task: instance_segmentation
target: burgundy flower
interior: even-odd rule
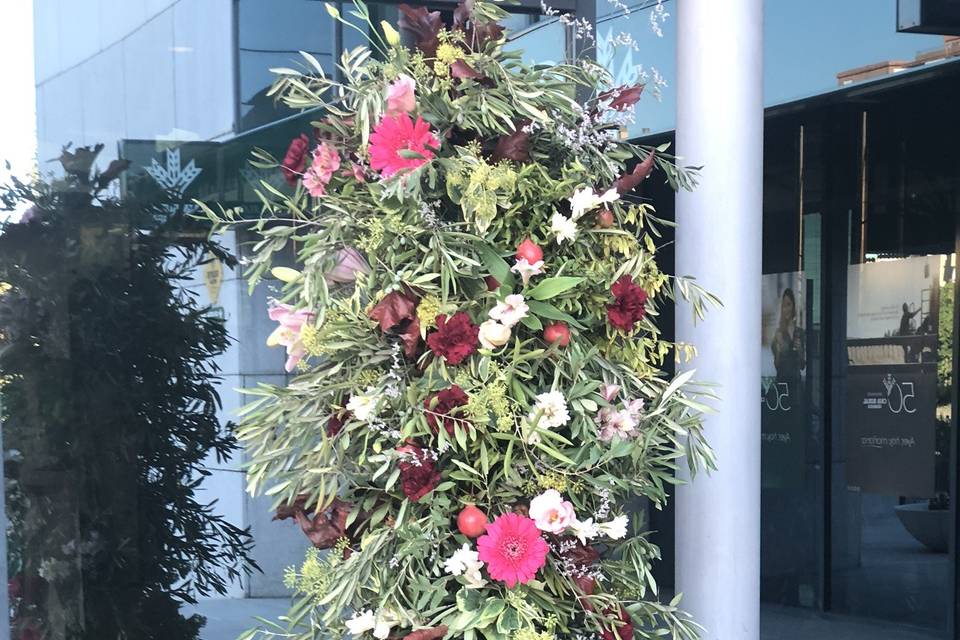
[[[614,304],[607,306],[607,315],[609,323],[614,327],[626,331],[632,330],[635,324],[644,318],[645,310],[644,306],[647,300],[647,294],[641,287],[634,282],[631,276],[623,275],[610,289],[615,298]]]
[[[310,140],[306,134],[301,134],[298,138],[294,138],[291,142],[287,150],[284,158],[281,164],[281,169],[285,179],[290,186],[294,186],[302,175],[306,167],[307,153],[310,144]]]
[[[328,420],[326,430],[327,437],[334,437],[341,431],[345,423],[351,416],[350,412],[344,411],[333,414]]]
[[[299,138],[295,138],[291,141],[283,160],[280,164],[280,169],[283,173],[283,177],[291,187],[297,184],[297,180],[299,180],[307,166],[307,151],[310,147],[310,140],[305,133],[301,133]]]
[[[440,473],[437,469],[435,462],[421,447],[414,445],[406,445],[395,449],[399,453],[404,454],[399,463],[401,486],[403,492],[412,502],[416,502],[429,493],[436,487],[440,480]]]
[[[424,402],[424,406],[428,411],[426,417],[428,423],[435,433],[439,430],[441,423],[448,434],[453,436],[455,426],[458,421],[463,424],[463,420],[452,415],[455,409],[467,405],[469,398],[459,385],[453,385],[448,388],[429,395]]]
[[[632,619],[624,607],[620,607],[619,613],[619,617],[621,624],[617,625],[615,632],[608,629],[603,629],[602,634],[603,640],[633,640],[634,636],[634,629]],[[613,612],[609,609],[604,612],[608,615]]]
[[[436,355],[444,358],[448,364],[457,365],[477,350],[479,327],[473,323],[465,312],[458,312],[449,317],[443,314],[438,315],[436,319],[437,329],[427,337],[427,343],[429,347]]]

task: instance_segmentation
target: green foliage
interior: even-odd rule
[[[532,498],[547,489],[559,490],[581,518],[600,522],[624,513],[636,495],[660,509],[682,463],[694,471],[715,464],[702,432],[705,391],[688,372],[672,378],[664,372],[668,356],[689,357],[693,348],[664,341],[655,320],[676,294],[691,300],[698,318],[716,301],[690,278],[676,279],[661,272],[655,257],[665,223],[632,190],[575,214],[571,199],[578,189],[605,195],[640,160],[676,187],[693,187],[697,171],[678,167],[664,149],[640,147],[620,140],[618,113],[609,108],[609,75],[590,61],[549,66],[524,64],[519,54],[506,52],[491,19],[503,15],[498,6],[478,1],[457,8],[453,29],[443,29],[426,11],[404,18],[421,46],[417,52],[384,43],[361,3],[350,14],[373,32],[371,44],[343,54],[340,81],[326,76],[308,57],[305,72],[282,68],[270,93],[294,108],[321,108],[316,130],[345,163],[368,164],[372,130],[383,119],[388,85],[402,75],[415,79],[417,110],[440,142],[434,158],[394,178],[337,172],[316,199],[299,183],[289,192],[263,183],[261,216],[254,221],[202,204],[204,214],[220,228],[242,226],[259,232],[246,273],[252,285],[272,269],[274,253],[295,246],[298,270],[283,275],[282,301],[312,313],[288,349],[304,348],[298,375],[286,386],[262,385],[252,390],[237,434],[248,452],[248,489],[274,497],[274,507],[297,515],[305,529],[327,526],[337,499],[351,508],[342,529],[342,558],[327,566],[322,591],[302,583],[304,570],[290,572],[290,584],[299,592],[288,619],[263,624],[243,637],[344,637],[351,614],[389,615],[395,636],[445,624],[449,638],[507,640],[589,637],[618,625],[620,605],[628,612],[640,637],[694,638],[698,629],[677,604],[659,602],[650,567],[660,553],[647,537],[640,513],[632,518],[632,539],[596,538],[597,562],[570,562],[571,535],[547,535],[552,550],[535,579],[511,589],[492,579],[480,588],[443,569],[455,551],[475,544],[457,531],[454,519],[465,504],[475,504],[492,518],[511,511],[523,513]],[[459,364],[449,363],[419,342],[435,331],[435,316],[465,313],[478,325],[510,294],[522,295],[529,310],[502,346],[482,347]],[[644,315],[628,332],[613,326],[606,316],[615,299],[610,287],[625,276],[647,295]],[[425,497],[413,497],[405,483],[406,446],[423,447],[440,478]],[[630,436],[600,437],[602,411],[621,410],[628,399],[637,407],[638,427]],[[517,246],[528,237],[544,251],[544,272],[525,281],[511,270]],[[337,283],[329,276],[344,248],[360,248],[370,266]],[[546,427],[542,395],[560,393],[570,418]],[[443,415],[434,395],[456,385],[469,397],[466,404]],[[542,328],[556,321],[566,322],[572,335],[568,346],[545,342]],[[559,238],[555,226],[558,216],[575,225],[572,237]],[[258,150],[252,162],[260,168],[277,168],[277,160]],[[596,591],[585,596],[575,578],[596,576]],[[384,312],[379,305],[392,305],[389,322],[370,318]],[[620,387],[616,401],[603,393],[606,385]],[[445,416],[448,428],[433,428],[429,422]],[[601,208],[609,209],[609,224],[597,217]]]
[[[229,344],[223,321],[200,306],[181,283],[204,256],[228,259],[219,247],[204,240],[207,229],[179,213],[170,214],[171,201],[148,203],[111,198],[108,185],[127,166],[120,160],[102,174],[90,175],[98,147],[63,152],[63,179],[28,184],[16,181],[1,194],[7,208],[29,204],[28,221],[4,226],[0,238],[0,311],[3,431],[11,527],[9,573],[20,589],[11,602],[15,637],[94,639],[112,638],[182,640],[197,638],[204,619],[182,616],[179,608],[200,594],[224,593],[229,582],[251,567],[249,534],[223,519],[198,494],[209,455],[222,462],[236,450],[236,442],[218,423],[217,358]]]

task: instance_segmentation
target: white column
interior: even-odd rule
[[[690,366],[697,369],[696,379],[718,383],[718,412],[706,418],[706,436],[717,453],[718,472],[698,475],[693,482],[678,489],[676,507],[676,588],[685,595],[681,605],[706,629],[704,640],[756,640],[759,636],[760,495],[760,411],[762,162],[763,114],[762,89],[762,0],[677,0],[677,152],[686,164],[704,166],[698,189],[677,194],[676,274],[696,276],[702,285],[723,300],[724,307],[709,314],[706,320],[695,325],[688,305],[680,304],[677,310],[677,340],[697,345],[700,354]]]

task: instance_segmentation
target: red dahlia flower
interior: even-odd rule
[[[544,566],[549,547],[532,519],[515,513],[505,513],[486,526],[486,533],[477,540],[478,558],[487,564],[488,572],[493,579],[505,582],[508,588],[513,588],[517,583],[524,584],[533,579],[540,568]]]
[[[607,315],[609,323],[614,327],[626,331],[632,330],[635,324],[644,318],[645,310],[644,306],[647,300],[647,294],[641,287],[634,282],[631,276],[623,275],[610,289],[615,298],[614,304],[607,306]]]
[[[371,135],[369,148],[371,168],[380,172],[382,177],[388,178],[400,172],[418,168],[434,157],[434,153],[430,148],[439,148],[439,141],[429,129],[429,124],[420,117],[414,123],[407,113],[384,116]]]
[[[443,314],[438,315],[436,319],[437,330],[427,336],[427,344],[433,353],[445,359],[448,364],[455,365],[460,363],[477,350],[479,327],[473,323],[465,312],[458,312],[449,317]]]
[[[281,164],[281,170],[287,183],[291,186],[295,185],[300,177],[304,172],[310,140],[306,134],[301,134],[298,138],[294,138],[290,143],[289,147]]]
[[[448,388],[429,395],[424,402],[424,407],[427,411],[426,419],[433,431],[437,432],[441,423],[449,435],[454,435],[455,424],[459,421],[468,426],[463,420],[452,415],[455,409],[467,405],[469,398],[459,385],[453,385]]]
[[[433,490],[439,482],[441,474],[436,467],[435,461],[421,447],[414,445],[405,445],[396,449],[397,452],[403,455],[398,465],[400,472],[401,488],[403,492],[412,502],[416,502]]]

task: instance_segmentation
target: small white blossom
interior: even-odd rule
[[[562,244],[565,240],[571,242],[576,238],[577,232],[577,226],[574,220],[566,217],[559,213],[554,213],[551,219],[551,232],[555,234],[557,243]]]
[[[376,616],[376,622],[373,631],[373,636],[379,640],[385,640],[389,637],[392,627],[396,626],[400,621],[399,617],[393,612],[388,609],[381,609]]]

